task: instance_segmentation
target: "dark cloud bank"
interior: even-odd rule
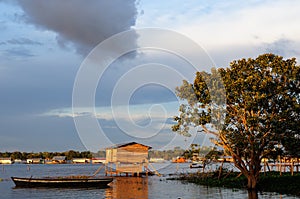
[[[57,40],[60,46],[65,47],[72,43],[75,47],[78,53],[85,55],[100,42],[117,33],[128,30],[135,24],[137,13],[136,4],[136,0],[108,0],[110,1],[94,0],[85,1],[79,0],[66,1],[56,0],[33,0],[27,1],[19,0],[18,3],[24,11],[24,16],[21,17],[28,23],[30,23],[42,29],[53,31],[57,33]],[[134,37],[132,42],[136,42]]]

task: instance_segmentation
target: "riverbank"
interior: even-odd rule
[[[168,180],[177,180],[213,187],[223,187],[230,188],[245,189],[247,185],[247,180],[244,176],[237,172],[223,172],[220,176],[218,172],[213,172],[203,173],[197,172],[199,173],[183,174],[173,178],[168,178]],[[261,173],[259,182],[258,187],[259,191],[264,192],[276,192],[282,194],[286,194],[291,195],[300,196],[300,192],[299,188],[300,184],[300,173],[294,173],[294,177],[289,173],[282,173],[282,176],[280,176],[279,172],[268,172],[264,173]]]

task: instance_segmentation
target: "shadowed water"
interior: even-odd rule
[[[14,184],[10,179],[11,176],[26,177],[56,176],[77,175],[91,175],[97,170],[100,165],[20,165],[14,164],[16,165],[4,165],[0,166],[0,178],[4,180],[0,182],[0,198],[6,199],[25,198],[105,198],[110,199],[149,198],[177,198],[187,199],[200,198],[222,199],[227,198],[239,199],[248,198],[248,194],[246,190],[231,189],[223,188],[208,187],[187,183],[183,183],[179,181],[174,181],[166,180],[166,177],[162,177],[154,176],[141,178],[127,177],[116,177],[110,187],[102,189],[92,189],[82,188],[78,189],[42,188],[14,188]],[[161,168],[159,171],[164,174],[168,174],[172,173],[181,172],[185,173],[198,170],[192,169],[194,170],[189,169],[188,164],[177,164],[153,165],[157,168]],[[296,198],[291,196],[281,195],[274,193],[265,193],[257,197],[266,199],[273,198],[283,198],[287,199]],[[103,171],[99,173],[103,175]]]

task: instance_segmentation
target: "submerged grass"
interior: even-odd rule
[[[200,173],[184,174],[174,178],[167,178],[170,180],[179,180],[192,183],[208,186],[219,187],[236,188],[241,189],[246,189],[247,181],[246,177],[237,172],[223,172],[219,177],[219,172],[202,173],[198,172]],[[264,173],[261,173],[260,178],[258,185],[258,190],[264,192],[276,192],[282,194],[286,194],[300,196],[300,173],[294,173],[294,177],[289,173],[282,173],[282,176],[280,176],[279,172],[268,172]]]

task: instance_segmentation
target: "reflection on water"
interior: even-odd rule
[[[107,199],[118,199],[120,198],[125,199],[140,198],[147,199],[148,197],[148,178],[146,177],[116,177],[112,183],[110,188],[105,190],[105,195]]]
[[[116,177],[109,188],[101,189],[49,189],[45,188],[39,189],[25,189],[13,189],[14,185],[9,176],[31,177],[50,176],[79,175],[92,175],[99,167],[99,165],[30,165],[30,170],[28,170],[26,165],[7,165],[0,169],[0,176],[3,180],[0,184],[0,199],[13,199],[34,198],[39,199],[48,198],[71,198],[82,199],[86,198],[127,199],[131,198],[158,199],[178,198],[191,199],[205,198],[216,199],[225,199],[229,198],[234,199],[248,199],[248,190],[230,189],[219,187],[208,187],[175,181],[166,180],[166,177],[159,177],[155,176],[140,178],[142,177]],[[190,172],[189,165],[181,164],[179,165],[171,164],[159,170],[161,174],[182,173]],[[258,199],[268,199],[272,198],[279,199],[294,199],[298,197],[282,195],[274,193],[258,193]],[[101,174],[104,175],[103,171]]]

